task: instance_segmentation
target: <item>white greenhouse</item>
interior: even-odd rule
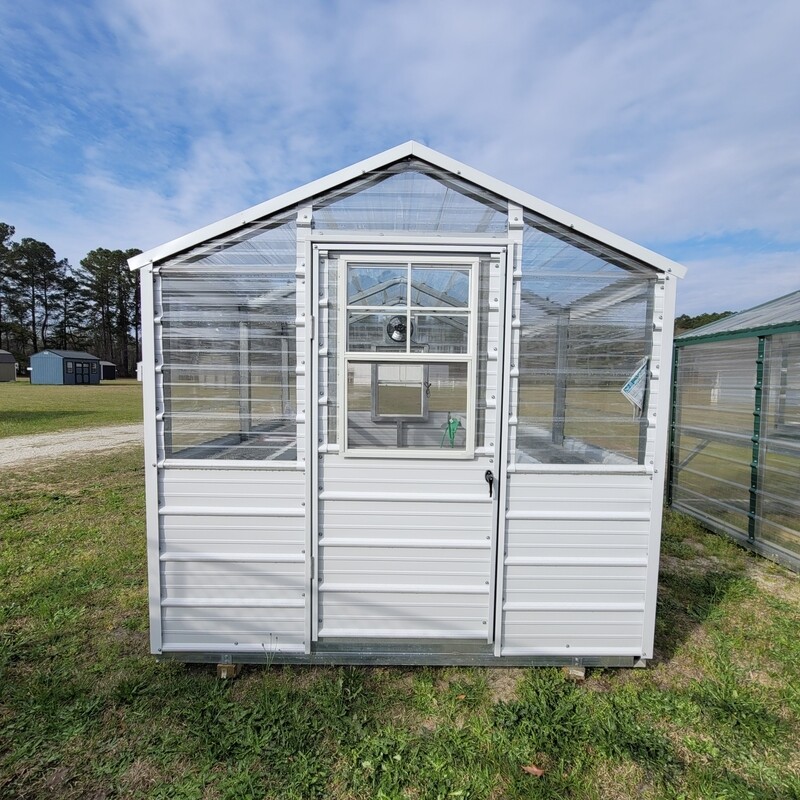
[[[649,659],[653,649],[676,279],[685,273],[681,266],[417,143],[409,142],[131,259],[131,267],[141,271],[151,647],[159,657],[208,662],[420,663],[629,665]]]

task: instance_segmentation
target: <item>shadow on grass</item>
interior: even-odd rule
[[[698,627],[724,613],[723,606],[737,599],[743,599],[753,592],[754,587],[745,573],[743,560],[749,556],[744,551],[704,530],[695,521],[675,512],[668,512],[665,517],[662,539],[662,557],[659,579],[654,662],[669,661]]]

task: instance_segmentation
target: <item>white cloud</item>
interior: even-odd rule
[[[684,261],[689,270],[687,276],[678,283],[678,313],[698,314],[703,312],[740,311],[752,307],[797,290],[800,284],[800,255],[796,252],[776,252],[770,253],[757,252],[753,253],[730,253],[724,256]]]
[[[55,149],[68,138],[79,153],[72,168],[25,165],[44,178],[28,180],[28,192],[0,205],[0,213],[20,228],[29,219],[55,247],[75,260],[105,237],[149,247],[412,137],[667,255],[683,242],[752,231],[755,240],[782,243],[785,253],[762,259],[765,289],[775,295],[798,274],[791,263],[800,242],[800,60],[795,55],[800,5],[790,0],[754,5],[746,0],[683,0],[613,3],[511,0],[494,6],[475,0],[408,0],[389,2],[282,3],[241,0],[165,3],[160,0],[124,0],[116,4],[98,4],[91,14],[66,6],[37,15],[26,6],[12,20],[19,35],[0,53],[26,98],[7,89],[0,97],[11,114],[30,116],[33,135]],[[730,305],[750,304],[746,281],[729,277],[746,273],[747,253],[705,250],[680,295],[701,302],[727,265]],[[43,67],[32,59],[38,46],[52,55]],[[50,91],[55,80],[64,105]],[[36,109],[36,93],[49,99]]]

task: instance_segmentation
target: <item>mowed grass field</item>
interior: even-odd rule
[[[148,651],[142,450],[134,448],[27,471],[6,471],[0,487],[0,798],[260,798],[406,799],[551,798],[787,799],[800,797],[800,585],[796,576],[702,530],[684,516],[666,516],[657,628],[657,656],[645,670],[589,670],[585,683],[572,683],[557,669],[247,667],[236,681],[219,682],[211,665],[158,664]]]
[[[93,386],[73,386],[31,385],[27,379],[6,383],[0,383],[0,438],[14,436],[138,422],[142,420],[142,385],[133,379],[120,379]]]

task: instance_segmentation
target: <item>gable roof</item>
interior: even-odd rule
[[[686,268],[675,262],[475,169],[414,141],[409,141],[362,161],[259,204],[133,257],[128,262],[130,269],[138,269],[174,255],[211,239],[241,228],[251,223],[280,212],[361,177],[366,173],[383,168],[405,158],[414,157],[455,175],[589,238],[629,255],[661,271],[684,277]]]
[[[53,354],[62,358],[69,358],[99,361],[99,357],[83,351],[78,351],[62,350],[47,348],[49,349],[44,350],[32,355],[31,358],[41,355],[48,354]]]
[[[720,319],[701,327],[688,331],[675,339],[679,341],[731,333],[736,333],[789,326],[800,325],[800,289],[778,298]]]
[[[16,363],[15,357],[8,351],[4,350],[0,350],[0,363]]]

